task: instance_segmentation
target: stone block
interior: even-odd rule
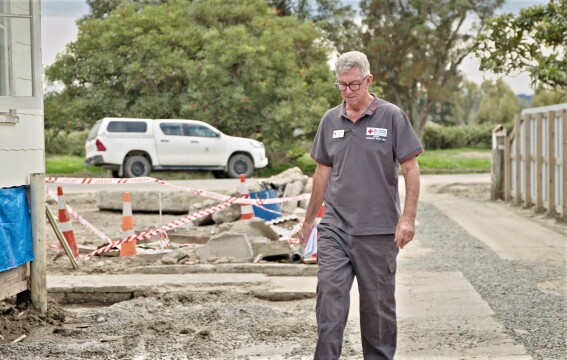
[[[220,224],[233,222],[239,220],[241,216],[241,205],[235,204],[216,212],[212,215],[212,219],[215,224]]]
[[[248,235],[250,237],[263,237],[267,238],[271,240],[279,240],[279,236],[270,226],[266,224],[264,220],[257,218],[253,218],[249,220],[238,221],[232,224],[232,226],[227,230],[234,233],[240,233]]]
[[[209,241],[204,245],[196,250],[197,257],[201,260],[206,260],[212,257],[220,258],[221,257],[232,257],[237,261],[244,261],[251,262],[254,256],[250,240],[249,240],[247,236],[248,235],[230,232],[225,232],[218,235],[211,237]]]
[[[132,212],[159,212],[160,208],[160,200],[161,202],[161,211],[167,213],[189,213],[193,202],[201,201],[202,197],[189,192],[171,191],[165,191],[161,192],[161,201],[159,191],[130,191],[132,208]],[[123,207],[123,191],[111,190],[106,191],[98,191],[96,194],[96,205],[99,210],[111,210],[122,211]]]
[[[287,184],[284,191],[283,197],[285,198],[297,196],[303,193],[304,184],[302,180],[297,180]],[[283,203],[282,204],[282,209],[284,213],[291,213],[298,207],[299,201],[288,201]]]

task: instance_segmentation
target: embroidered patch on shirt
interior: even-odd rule
[[[344,130],[337,130],[333,131],[333,138],[343,138],[344,136]]]
[[[366,139],[384,141],[386,141],[387,135],[388,130],[384,128],[375,128],[367,127],[366,134]]]

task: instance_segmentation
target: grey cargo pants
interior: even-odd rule
[[[397,332],[395,293],[396,258],[399,251],[395,243],[393,234],[384,235],[352,236],[329,224],[319,224],[318,255],[318,277],[316,314],[318,326],[318,339],[314,359],[319,360],[328,360],[339,359],[343,341],[343,333],[347,322],[350,303],[350,291],[355,276],[357,277],[360,299],[360,324],[362,340],[363,356],[365,360],[384,359],[393,360],[396,348]]]

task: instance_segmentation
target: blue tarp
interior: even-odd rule
[[[26,192],[26,186],[11,188],[0,188],[0,271],[8,270],[19,266],[34,259],[33,252],[31,222],[31,217]]]

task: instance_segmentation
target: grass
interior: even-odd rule
[[[104,169],[92,166],[84,166],[84,158],[75,156],[65,155],[54,155],[46,157],[46,175],[66,175],[85,174],[89,174],[92,176],[99,176],[104,175],[108,172]]]
[[[464,173],[471,173],[490,172],[491,164],[491,149],[449,149],[447,150],[427,150],[418,157],[421,174]],[[82,157],[64,155],[48,156],[46,162],[46,174],[50,176],[69,176],[102,177],[109,176],[107,170],[92,166],[88,167],[84,165]],[[309,154],[305,154],[293,164],[271,166],[256,171],[256,177],[269,177],[287,169],[292,166],[299,166],[305,174],[312,174],[317,165],[310,159]],[[152,172],[151,177],[167,180],[180,180],[198,178],[213,178],[208,172]]]
[[[417,157],[420,168],[420,173],[425,174],[456,173],[473,173],[490,172],[491,166],[491,149],[468,149],[463,149],[427,150]]]

